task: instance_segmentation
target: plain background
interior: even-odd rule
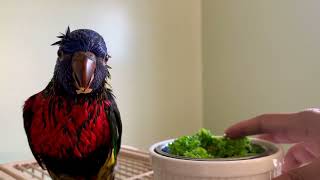
[[[0,162],[12,161],[32,158],[23,128],[22,111],[23,102],[28,97],[44,88],[52,76],[57,48],[49,45],[58,40],[55,36],[64,31],[69,24],[71,29],[90,28],[99,32],[105,38],[110,54],[114,57],[110,61],[113,87],[121,112],[124,128],[123,143],[145,150],[153,143],[162,140],[192,133],[203,127],[210,129],[216,134],[223,134],[223,130],[234,122],[267,112],[289,112],[319,105],[320,86],[318,81],[320,62],[320,2],[316,0],[301,1],[295,0],[148,0],[61,1],[29,1],[9,0],[0,2],[0,50],[1,54],[0,69]]]
[[[57,46],[49,46],[58,39],[59,32],[64,32],[69,24],[71,29],[88,28],[95,30],[103,36],[112,57],[110,60],[112,84],[122,116],[123,126],[123,143],[146,150],[152,143],[196,131],[202,126],[202,85],[201,70],[202,66],[201,55],[201,1],[187,0],[172,1],[168,0],[151,0],[125,1],[113,0],[89,1],[85,0],[75,1],[67,1],[63,0],[47,1],[40,0],[36,1],[9,0],[1,3],[0,8],[0,55],[0,80],[1,84],[0,93],[0,162],[32,158],[23,128],[22,107],[25,100],[30,96],[44,88],[52,77],[57,54]]]
[[[225,128],[236,121],[242,120],[262,113],[275,112],[291,112],[313,107],[320,107],[320,84],[318,79],[320,74],[320,1],[314,0],[301,1],[296,0],[206,0],[202,3],[203,50],[204,126],[210,128],[216,133],[221,134]]]

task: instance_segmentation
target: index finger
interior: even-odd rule
[[[267,114],[261,115],[251,119],[240,122],[230,127],[225,131],[226,135],[232,138],[247,136],[252,135],[262,134],[275,133],[280,133],[278,132],[284,133],[290,130],[291,129],[295,129],[294,125],[295,126],[297,126],[297,113],[288,113],[286,114]]]

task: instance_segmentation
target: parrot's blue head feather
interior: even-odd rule
[[[64,92],[66,92],[70,95],[76,95],[82,89],[84,94],[86,93],[85,89],[90,89],[90,92],[99,92],[104,86],[106,82],[106,78],[110,76],[108,69],[107,62],[110,57],[107,52],[107,48],[103,37],[96,32],[92,30],[88,29],[80,29],[70,32],[70,28],[68,26],[66,33],[58,36],[61,40],[54,43],[52,45],[59,45],[58,55],[58,59],[55,68],[54,75],[54,79],[59,85],[63,87]]]
[[[61,38],[61,40],[54,43],[51,45],[60,45],[59,49],[66,53],[73,54],[74,52],[81,51],[89,51],[94,53],[97,57],[101,57],[104,58],[107,54],[107,48],[104,40],[102,36],[96,32],[92,30],[88,29],[80,29],[70,32],[70,28],[68,26],[66,33],[56,37]]]

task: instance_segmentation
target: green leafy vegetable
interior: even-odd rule
[[[189,136],[183,136],[177,139],[173,142],[168,145],[169,152],[175,155],[188,157],[193,158],[218,158],[237,157],[241,157],[255,155],[264,152],[264,149],[258,145],[254,144],[246,137],[238,139],[231,139],[227,137],[217,137],[212,134],[209,130],[203,128],[198,131],[195,135]]]
[[[211,154],[210,156],[207,151],[203,148],[202,147],[198,147],[194,149],[193,149],[190,151],[186,151],[184,154],[184,156],[194,158],[211,158]]]

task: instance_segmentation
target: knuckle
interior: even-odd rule
[[[301,111],[297,113],[296,114],[297,119],[305,119],[305,118],[310,116],[311,113],[312,115],[312,111],[311,111],[308,109]]]
[[[318,115],[319,117],[320,113],[320,109],[318,108],[308,108],[310,109],[306,109],[298,113],[299,114],[303,117],[315,117],[313,116]]]
[[[306,110],[308,110],[308,111],[318,114],[320,113],[320,109],[318,108],[310,108]]]
[[[309,108],[311,109],[307,109],[298,113],[296,120],[304,123],[304,135],[309,136],[315,135],[315,134],[319,135],[318,127],[320,126],[320,109],[316,108]]]
[[[314,121],[320,118],[316,118],[320,115],[319,113],[316,117],[315,115],[316,112],[315,111],[311,109],[308,109],[297,113],[297,115],[295,119],[294,119],[296,124],[304,125],[300,127],[299,128],[302,136],[306,138],[312,137],[313,133]]]

